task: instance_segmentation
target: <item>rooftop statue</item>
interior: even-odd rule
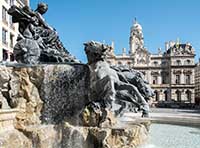
[[[103,106],[112,110],[116,115],[120,115],[126,110],[135,109],[135,111],[142,110],[142,116],[148,117],[149,111],[148,99],[154,95],[153,91],[148,84],[143,78],[141,73],[130,69],[125,67],[112,67],[106,62],[105,57],[106,53],[111,49],[109,46],[96,42],[91,42],[85,43],[85,51],[87,55],[89,67],[90,67],[90,85],[91,93],[90,97],[101,104]]]
[[[61,42],[55,29],[48,25],[45,21],[42,15],[46,13],[48,9],[48,5],[44,3],[39,3],[37,9],[34,11],[32,10],[27,6],[20,8],[16,6],[12,6],[8,11],[8,13],[12,16],[13,22],[14,23],[19,23],[19,29],[20,35],[17,40],[17,43],[14,48],[14,55],[17,62],[22,63],[28,64],[49,63],[56,63],[73,62],[77,62],[77,60],[69,54],[69,53],[65,48]]]

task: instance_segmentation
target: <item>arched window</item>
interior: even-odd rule
[[[158,76],[153,76],[153,84],[158,84]]]
[[[190,81],[191,83],[191,78],[189,74],[188,74],[186,75],[185,76],[185,80],[186,84],[191,84]]]
[[[155,101],[159,101],[160,100],[159,96],[159,92],[156,90],[155,92],[154,90],[155,96]]]
[[[6,61],[8,58],[8,51],[4,49],[3,50],[3,61]]]
[[[179,102],[181,102],[181,91],[178,90],[174,93],[176,93],[176,100]]]
[[[192,94],[190,90],[187,90],[186,93],[187,101],[191,102],[191,98]]]
[[[168,101],[168,91],[166,89],[164,92],[165,101]]]

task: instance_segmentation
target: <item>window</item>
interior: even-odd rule
[[[118,65],[122,65],[122,61],[121,63],[119,60]]]
[[[167,77],[166,76],[162,76],[162,84],[167,84]]]
[[[131,62],[127,62],[128,65],[131,65]]]
[[[187,101],[191,101],[191,93],[192,95],[191,91],[187,90],[186,93]]]
[[[180,75],[176,75],[176,79],[175,82],[176,84],[180,84]]]
[[[158,77],[157,76],[153,76],[153,84],[157,84],[158,82]]]
[[[12,17],[13,16],[9,15],[9,24],[11,28],[11,29],[15,30],[15,27],[13,23]]]
[[[8,58],[8,54],[7,50],[3,49],[3,61],[6,61]]]
[[[14,44],[13,42],[14,38],[13,40],[14,36],[15,35],[10,34],[10,47],[13,48],[13,44]]]
[[[168,82],[169,73],[163,71],[162,73],[161,71],[162,84],[167,84]]]
[[[166,90],[165,89],[164,94],[165,101],[168,101],[168,91]]]
[[[167,62],[166,61],[162,61],[161,65],[163,66],[167,66]]]
[[[158,62],[156,61],[153,62],[154,66],[158,66]]]
[[[191,61],[190,60],[186,60],[185,63],[185,65],[190,65],[191,63]]]
[[[181,65],[181,61],[179,60],[177,60],[176,63],[177,65]]]
[[[2,18],[3,22],[6,22],[7,24],[7,10],[3,5],[2,10]]]
[[[159,96],[159,92],[157,90],[153,93],[155,93],[155,101],[159,101],[160,100]]]
[[[181,91],[177,90],[176,93],[176,97],[178,102],[181,102]]]
[[[10,61],[14,61],[14,54],[12,54],[14,53],[10,54]]]
[[[10,0],[10,6],[14,5],[14,0]]]
[[[12,20],[12,16],[10,14],[9,17],[9,23],[11,27],[13,24]]]
[[[6,45],[7,45],[7,32],[3,27],[2,29],[2,43]]]
[[[186,75],[185,78],[186,84],[190,84],[190,80],[191,82],[190,77],[191,79],[190,75]]]

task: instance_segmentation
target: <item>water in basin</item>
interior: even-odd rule
[[[150,131],[150,135],[149,144],[146,145],[141,148],[200,148],[200,128],[191,127],[185,126],[172,125],[166,124],[152,124],[151,127]]]

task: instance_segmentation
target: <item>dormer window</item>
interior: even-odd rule
[[[154,66],[158,66],[158,62],[156,61],[153,62]]]
[[[179,60],[177,60],[176,63],[176,65],[181,65],[181,61]]]
[[[185,63],[186,65],[190,65],[191,63],[191,61],[190,60],[186,60]]]
[[[131,65],[131,62],[127,62],[128,65]]]
[[[122,61],[121,63],[119,60],[118,65],[122,65]]]

